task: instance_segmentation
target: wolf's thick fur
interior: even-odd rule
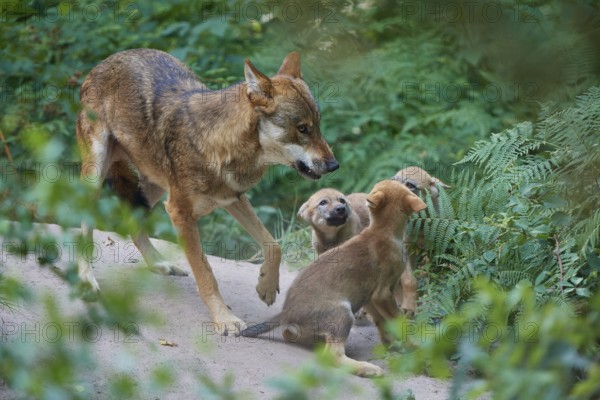
[[[165,207],[179,235],[203,300],[221,333],[236,332],[244,325],[224,304],[210,266],[202,251],[196,220],[218,207],[224,207],[262,247],[265,261],[261,267],[257,291],[261,299],[269,305],[274,302],[278,288],[281,252],[275,241],[258,219],[244,193],[257,183],[270,164],[283,164],[295,168],[305,177],[315,179],[338,168],[338,164],[319,130],[320,115],[316,103],[301,76],[299,53],[289,53],[275,77],[268,78],[247,61],[244,66],[245,82],[214,92],[200,82],[192,71],[177,59],[161,51],[146,49],[135,49],[114,54],[92,69],[81,88],[81,109],[77,121],[77,138],[82,154],[82,178],[101,182],[108,178],[119,195],[136,205],[152,208],[164,193],[169,192]],[[165,274],[184,275],[182,271],[166,262],[152,245],[145,232],[138,232],[132,238],[152,270]],[[88,262],[79,260],[80,278],[97,292],[98,286]],[[92,241],[92,228],[82,223],[83,240]]]
[[[367,197],[371,218],[370,225],[361,232],[338,247],[329,251],[305,268],[297,277],[287,293],[282,312],[267,322],[244,330],[241,335],[249,337],[255,337],[280,325],[284,325],[284,337],[286,341],[303,343],[326,342],[326,348],[333,352],[340,364],[350,366],[359,376],[376,376],[384,373],[379,366],[351,359],[345,355],[345,344],[354,321],[354,313],[364,305],[378,327],[383,343],[390,343],[383,329],[384,321],[399,316],[399,309],[393,296],[393,291],[403,271],[407,256],[404,244],[404,229],[410,214],[426,208],[425,203],[404,185],[396,180],[386,180],[376,184]]]

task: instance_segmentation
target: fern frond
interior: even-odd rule
[[[594,212],[594,214],[588,218],[581,221],[575,225],[574,229],[576,233],[577,243],[581,253],[585,254],[590,249],[594,249],[600,246],[600,208]]]
[[[544,159],[540,157],[534,157],[530,156],[528,157],[524,157],[521,165],[516,166],[512,171],[513,174],[517,176],[517,180],[521,179],[526,182],[537,181],[545,181],[556,165],[552,159]]]
[[[489,174],[493,174],[504,171],[511,165],[521,156],[540,147],[541,142],[531,140],[533,130],[533,126],[531,122],[524,122],[517,125],[513,128],[500,133],[492,134],[491,140],[478,141],[464,158],[454,165],[470,163],[480,166],[484,166],[484,173]]]
[[[540,121],[538,137],[549,142],[559,144],[553,155],[560,166],[560,172],[575,175],[588,175],[590,170],[594,172],[596,177],[600,174],[600,144],[598,140],[598,132],[600,132],[600,87],[594,87],[576,99],[576,106],[552,114]]]
[[[523,280],[527,280],[531,281],[531,274],[524,271],[518,270],[505,270],[503,271],[499,271],[498,275],[498,279],[501,284],[508,287],[513,286]]]

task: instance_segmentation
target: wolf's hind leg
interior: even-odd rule
[[[121,199],[126,201],[133,207],[143,208],[147,215],[165,192],[161,188],[149,182],[143,177],[140,178],[127,161],[117,161],[110,168],[107,175],[107,182],[110,186]],[[153,246],[145,229],[143,227],[136,233],[131,235],[133,242],[140,252],[151,271],[165,275],[187,276],[187,273],[166,260],[162,256],[158,250]]]

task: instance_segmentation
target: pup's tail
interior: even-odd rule
[[[261,323],[248,327],[239,333],[239,336],[247,337],[251,338],[255,338],[262,334],[270,331],[274,329],[281,324],[280,320],[281,314],[276,316],[265,322]]]

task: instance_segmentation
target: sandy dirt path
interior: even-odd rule
[[[165,277],[148,273],[140,280],[140,271],[145,265],[141,256],[129,241],[113,233],[95,231],[94,241],[101,250],[100,257],[94,265],[94,273],[101,287],[113,289],[133,285],[142,293],[130,299],[156,315],[159,323],[139,324],[140,337],[105,328],[100,331],[89,328],[87,334],[92,352],[97,360],[97,365],[85,374],[89,378],[79,386],[94,399],[109,398],[109,376],[118,373],[128,374],[137,381],[144,382],[155,367],[162,366],[174,371],[177,380],[167,392],[155,395],[148,393],[148,398],[159,399],[206,398],[200,391],[197,376],[203,374],[221,383],[227,373],[234,376],[233,386],[235,391],[244,391],[252,399],[274,399],[279,392],[268,381],[297,368],[314,357],[311,350],[282,342],[276,332],[274,340],[222,337],[215,334],[210,326],[208,313],[200,299],[192,276],[182,277]],[[268,307],[258,299],[255,290],[259,265],[209,257],[225,301],[237,316],[248,322],[261,322],[279,311],[285,294],[296,274],[282,265],[280,282],[281,292],[274,306]],[[87,306],[81,300],[69,298],[69,287],[48,268],[39,268],[35,253],[24,257],[4,251],[0,270],[4,274],[18,278],[37,293],[53,293],[64,316],[75,315]],[[19,329],[3,339],[2,346],[8,346],[12,343],[44,339],[45,336],[56,335],[42,310],[29,305],[23,305],[15,311],[0,309],[3,323],[15,324]],[[426,377],[416,376],[398,380],[395,385],[400,392],[410,388],[417,399],[435,400],[448,398],[450,383]],[[380,342],[375,327],[369,325],[353,327],[347,347],[347,355],[360,360],[373,359],[372,348]],[[348,375],[347,380],[348,387],[342,397],[346,399],[377,399],[377,391],[373,381]],[[153,239],[154,244],[180,267],[190,271],[181,251],[172,243]],[[0,384],[0,399],[17,399],[18,394]],[[59,268],[65,268],[68,262],[67,249],[63,249],[63,256],[54,264]],[[175,343],[177,347],[159,346],[160,337]],[[47,229],[59,236],[60,227],[46,224]],[[372,361],[384,367],[378,359]]]

